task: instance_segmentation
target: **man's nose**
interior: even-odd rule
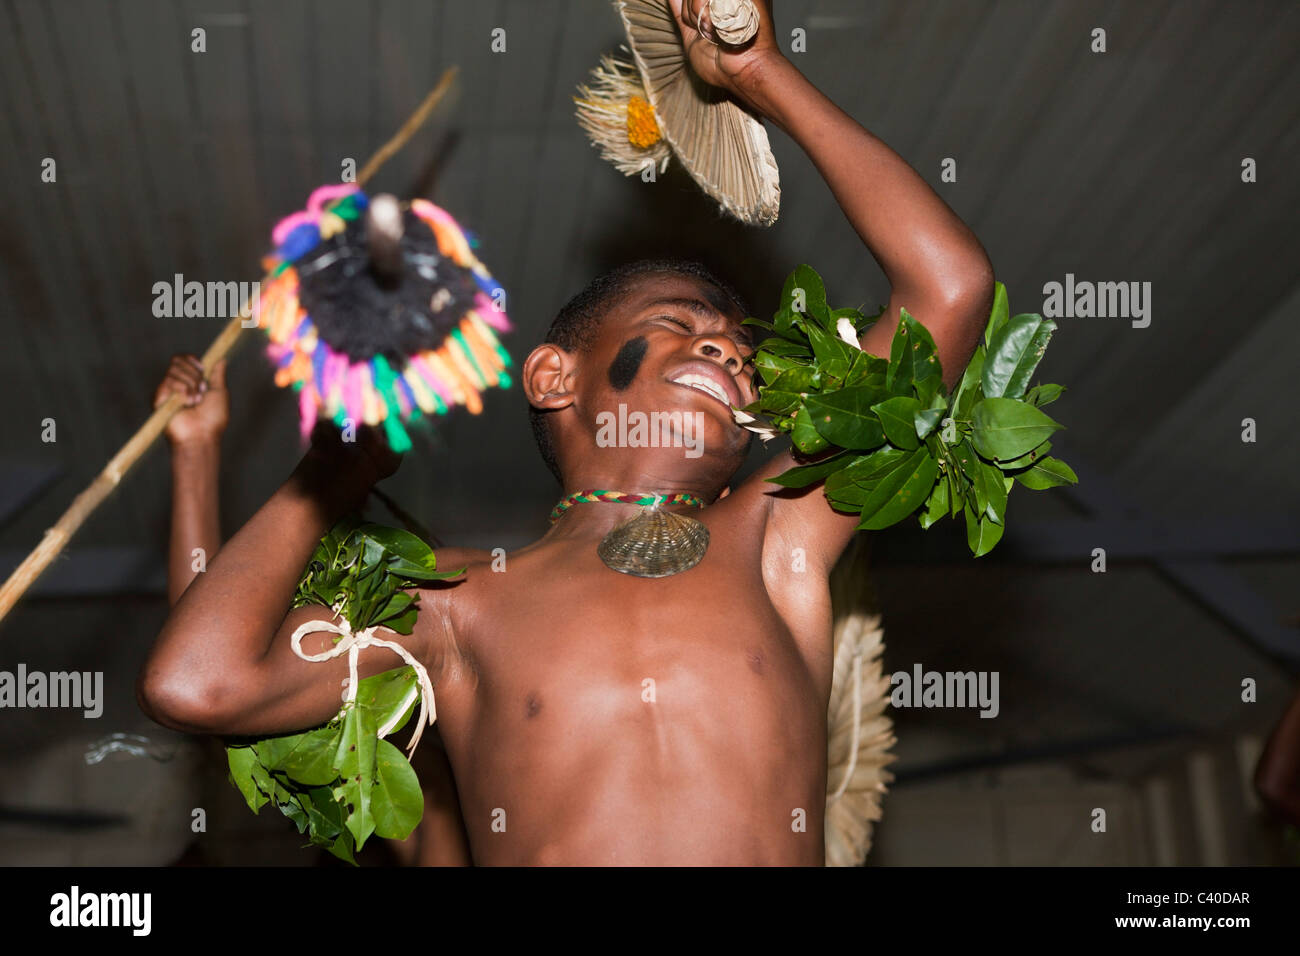
[[[705,334],[697,337],[692,350],[698,355],[720,364],[732,375],[738,374],[744,364],[744,360],[734,342],[727,335]]]

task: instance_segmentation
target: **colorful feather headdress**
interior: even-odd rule
[[[272,231],[275,250],[264,262],[271,279],[263,285],[258,323],[269,335],[268,355],[276,367],[275,384],[297,390],[304,441],[321,415],[342,427],[348,422],[382,427],[391,448],[400,454],[412,446],[405,425],[463,404],[474,415],[482,409],[480,393],[491,386],[508,387],[511,360],[495,333],[511,330],[504,308],[504,291],[474,254],[475,243],[446,211],[422,198],[403,205],[387,194],[370,198],[352,183],[318,187],[310,196],[306,208],[283,219]]]

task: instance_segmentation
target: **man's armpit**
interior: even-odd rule
[[[787,488],[765,481],[770,507],[765,545],[765,566],[770,552],[783,551],[790,569],[806,566],[806,570],[828,574],[855,533],[860,517],[855,514],[841,513],[834,509],[825,495],[823,481],[801,488]],[[780,474],[781,470],[773,470],[772,475]]]
[[[472,689],[478,683],[478,669],[471,648],[458,637],[451,603],[455,601],[455,589],[443,587],[419,588],[418,614],[415,630],[424,649],[424,662],[435,687],[447,682],[467,682]]]

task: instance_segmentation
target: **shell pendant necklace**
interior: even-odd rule
[[[596,551],[606,566],[617,572],[645,578],[666,577],[692,568],[703,558],[709,542],[709,531],[703,523],[692,517],[662,510],[662,505],[685,504],[702,508],[705,502],[697,496],[687,493],[667,495],[649,494],[628,494],[614,491],[593,489],[576,492],[565,497],[551,510],[550,519],[552,524],[574,504],[593,502],[618,502],[640,505],[643,509],[631,519],[617,526],[605,535]]]

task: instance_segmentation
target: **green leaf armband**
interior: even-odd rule
[[[737,422],[767,440],[781,432],[789,433],[798,455],[816,458],[767,480],[794,489],[822,482],[828,501],[838,510],[859,514],[861,529],[882,529],[917,513],[922,529],[946,517],[965,521],[968,544],[976,557],[988,553],[1003,537],[1008,494],[1015,483],[1039,490],[1078,482],[1067,463],[1047,455],[1051,436],[1064,427],[1041,410],[1064,392],[1062,385],[1029,384],[1057,325],[1037,314],[1010,315],[1005,286],[998,281],[983,337],[954,392],[948,395],[935,343],[927,328],[903,309],[887,360],[860,351],[860,335],[884,314],[866,318],[859,309],[830,309],[821,277],[807,265],[799,265],[786,281],[773,321],[745,320],[772,333],[757,350],[758,401],[734,412]]]
[[[371,835],[404,840],[417,826],[423,813],[423,793],[407,757],[384,738],[406,725],[419,704],[420,716],[408,748],[413,752],[424,726],[435,719],[431,684],[422,664],[388,636],[412,633],[418,609],[418,595],[405,590],[418,582],[457,577],[465,571],[438,572],[434,553],[419,538],[406,532],[345,518],[321,539],[301,578],[291,606],[325,605],[335,611],[335,621],[313,620],[302,625],[292,637],[295,653],[309,661],[321,661],[347,653],[351,675],[343,707],[329,723],[301,733],[230,742],[227,749],[230,778],[255,813],[270,801],[314,844],[355,865],[355,854]],[[384,646],[405,659],[407,665],[358,681],[357,655],[363,646]],[[309,632],[324,630],[335,632],[335,646],[317,655],[304,655],[298,642]]]

